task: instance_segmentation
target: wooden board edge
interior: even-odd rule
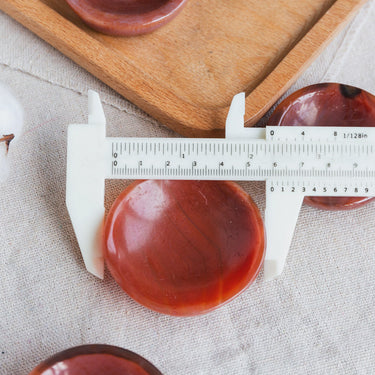
[[[251,126],[257,123],[276,102],[283,95],[318,56],[334,37],[345,27],[367,0],[337,0],[286,56],[282,60],[274,70],[267,76],[263,82],[259,85],[250,93],[246,96],[246,125]]]

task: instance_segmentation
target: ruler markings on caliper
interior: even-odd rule
[[[334,144],[310,143],[296,142],[292,144],[254,140],[171,139],[147,139],[137,138],[124,140],[120,138],[107,138],[107,162],[111,165],[110,172],[107,171],[107,178],[131,179],[144,178],[162,178],[173,177],[177,179],[193,179],[200,177],[207,179],[262,180],[269,178],[289,179],[293,178],[304,179],[315,178],[326,179],[331,178],[338,179],[338,184],[343,184],[342,178],[369,179],[372,184],[375,176],[374,166],[368,165],[367,159],[375,158],[374,149],[371,145],[338,143]],[[200,153],[200,149],[205,149],[208,144],[208,150],[204,154]],[[129,149],[128,153],[123,153],[122,149]],[[175,145],[176,154],[172,152]],[[242,153],[244,147],[246,152]]]

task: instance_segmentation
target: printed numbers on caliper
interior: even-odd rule
[[[356,196],[367,195],[371,193],[371,189],[368,187],[362,187],[356,186],[352,187],[320,186],[290,186],[290,184],[286,184],[284,185],[280,184],[270,186],[269,191],[272,193],[276,192],[287,193],[304,193],[304,195],[319,195],[319,194],[327,196],[331,195],[338,196],[341,192],[345,196],[352,195]]]

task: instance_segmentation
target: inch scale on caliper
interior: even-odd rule
[[[373,153],[371,145],[350,145],[345,151],[345,146],[337,142],[323,145],[318,143],[295,142],[275,141],[271,138],[264,141],[213,139],[173,139],[169,138],[153,139],[136,138],[129,140],[124,140],[116,138],[107,138],[106,143],[106,154],[113,157],[107,160],[106,177],[117,179],[133,178],[190,179],[221,180],[261,180],[265,178],[332,178],[341,178],[348,177],[365,178],[374,177],[373,172],[367,169],[358,169],[351,160],[359,155],[367,156]],[[348,156],[349,160],[341,160],[338,166],[327,162],[327,157]],[[283,135],[283,130],[287,128],[268,127],[267,133],[271,132]]]
[[[375,196],[375,128],[317,127],[284,127],[244,128],[245,95],[242,93],[234,96],[227,119],[225,139],[147,138],[105,138],[105,117],[98,94],[91,91],[89,95],[89,124],[69,125],[67,173],[67,205],[87,269],[97,276],[102,277],[104,265],[99,238],[104,217],[104,179],[153,179],[266,181],[266,200],[265,223],[267,238],[267,246],[264,265],[264,279],[272,279],[282,272],[304,196]]]

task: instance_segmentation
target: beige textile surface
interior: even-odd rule
[[[109,135],[128,136],[177,136],[139,110],[4,14],[0,12],[0,81],[10,85],[24,107],[26,115],[25,134],[12,152],[13,174],[0,188],[0,375],[26,375],[38,362],[58,351],[81,344],[98,343],[117,345],[139,353],[151,361],[166,375],[184,375],[213,374],[217,375],[282,374],[374,374],[375,368],[375,203],[351,212],[326,212],[303,206],[283,276],[274,281],[264,283],[262,273],[253,285],[229,304],[207,315],[189,318],[169,317],[149,311],[127,297],[108,274],[102,282],[85,271],[65,205],[66,124],[87,122],[87,91],[90,87],[101,93],[109,126]],[[305,85],[330,80],[355,84],[375,94],[375,0],[372,0],[298,81],[292,91]],[[264,183],[246,183],[242,184],[264,211]],[[110,205],[126,183],[107,182],[106,206]]]

